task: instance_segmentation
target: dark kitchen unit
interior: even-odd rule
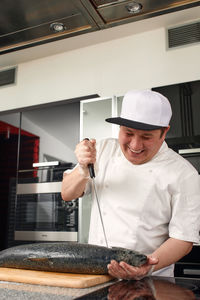
[[[199,120],[200,104],[200,81],[194,81],[190,82],[186,82],[154,88],[153,90],[161,93],[170,100],[172,107],[173,115],[170,123],[171,127],[166,139],[167,144],[170,147],[186,159],[195,167],[200,175],[200,124]],[[194,245],[192,251],[175,264],[175,276],[195,278],[200,278],[200,242],[198,245]]]
[[[7,222],[8,208],[9,186],[10,178],[16,176],[17,160],[18,138],[18,128],[0,120],[0,188],[1,192],[0,201],[0,210],[1,214],[0,221],[1,230],[0,235],[0,250],[5,249],[6,245],[7,233]]]
[[[199,80],[195,81],[187,82],[153,88],[152,90],[159,92],[168,98],[171,104],[173,113],[170,123],[171,128],[167,134],[166,140],[168,145],[177,152],[181,149],[185,149],[200,148],[200,124],[199,120],[200,102],[200,81]]]
[[[128,23],[137,21],[189,8],[195,7],[200,5],[200,1],[196,0],[167,0],[163,1],[143,0],[137,2],[130,0],[47,0],[43,1],[37,0],[17,0],[15,1],[7,0],[5,6],[3,0],[0,4],[0,21],[1,25],[0,32],[0,54],[4,54],[13,51],[20,50],[26,48],[75,36],[101,30]]]
[[[199,244],[193,246],[193,248],[191,252],[175,264],[175,276],[181,277],[194,278],[200,278],[200,241]],[[180,149],[178,150],[179,154],[183,156],[186,160],[187,159],[198,171],[200,175],[200,148],[190,148],[186,149]]]
[[[79,101],[70,104],[64,101],[60,103],[40,105],[36,107],[29,107],[21,111],[1,115],[1,160],[0,164],[1,186],[1,215],[0,222],[2,230],[1,236],[0,251],[11,246],[43,239],[63,239],[77,239],[78,210],[79,199],[66,203],[62,201],[60,196],[63,171],[69,168],[72,168],[75,163],[75,156],[73,150],[79,139],[79,132],[80,106]],[[43,161],[46,165],[34,165]],[[67,219],[65,227],[61,222]],[[72,226],[74,217],[76,225]],[[39,232],[42,232],[42,236],[38,236]],[[29,185],[30,191],[26,192]],[[55,235],[56,229],[59,233]],[[52,162],[58,163],[53,165]],[[18,212],[21,207],[22,211]],[[71,236],[66,238],[66,235]]]
[[[78,241],[78,198],[68,202],[63,201],[61,197],[61,184],[64,170],[74,168],[72,163],[61,163],[57,161],[51,162],[33,164],[34,168],[30,170],[19,170],[18,174],[17,183],[15,178],[11,179],[10,186],[9,209],[9,222],[7,247],[26,243],[52,241]]]
[[[170,122],[170,129],[167,134],[166,139],[168,146],[178,153],[190,162],[197,170],[200,175],[200,124],[199,120],[200,104],[200,81],[194,81],[190,82],[186,82],[154,88],[152,90],[159,92],[168,98],[171,104],[173,113],[172,118]]]

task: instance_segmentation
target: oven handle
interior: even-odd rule
[[[200,269],[183,269],[183,274],[186,275],[200,275]]]
[[[59,193],[61,192],[61,188],[62,182],[45,182],[43,183],[31,183],[17,184],[17,195],[28,194],[32,194],[49,193]]]

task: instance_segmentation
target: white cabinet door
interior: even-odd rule
[[[122,97],[113,96],[109,98],[98,98],[87,100],[81,101],[80,106],[80,140],[87,138],[95,138],[97,141],[104,138],[113,137],[118,137],[118,130],[119,126],[106,122],[105,119],[107,118],[119,116],[121,111],[121,107]],[[91,199],[90,195],[81,197],[79,200],[79,242],[87,243],[88,239],[91,209]]]
[[[84,138],[94,138],[98,140],[105,138],[112,137],[118,137],[118,130],[119,126],[106,122],[105,119],[107,118],[119,116],[121,112],[122,97],[113,96],[109,98],[98,98],[87,100],[81,101],[80,108],[80,141]]]
[[[80,139],[86,138],[94,138],[98,140],[101,139],[112,136],[112,125],[105,121],[105,119],[111,117],[112,115],[112,98],[98,98],[98,100],[96,99],[89,100],[85,100],[81,102],[80,113]]]

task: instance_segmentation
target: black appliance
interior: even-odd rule
[[[191,163],[197,170],[200,175],[200,148],[188,148],[186,149],[180,149],[179,148],[178,153]]]
[[[200,245],[194,245],[192,251],[175,264],[175,276],[181,277],[192,278],[199,278],[200,280],[200,259],[199,255],[200,251]]]
[[[198,244],[193,246],[193,248],[191,252],[175,264],[175,276],[185,277],[190,278],[200,278],[200,243]],[[179,148],[178,153],[191,163],[197,170],[200,175],[200,148],[186,148],[184,149],[180,149]]]

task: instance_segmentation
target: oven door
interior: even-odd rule
[[[196,169],[200,175],[200,148],[192,148],[190,149],[180,149],[179,148],[178,153],[191,163]]]
[[[61,197],[61,182],[46,182],[44,183],[26,183],[17,185],[17,203],[16,207],[15,230],[14,239],[22,241],[77,241],[78,237],[78,199],[68,202],[63,201]]]
[[[185,256],[179,261],[175,264],[175,271],[174,273],[176,277],[181,277],[196,278],[200,278],[200,258],[199,260],[200,254],[200,245],[198,244],[196,245],[194,245],[192,250],[189,254]]]

